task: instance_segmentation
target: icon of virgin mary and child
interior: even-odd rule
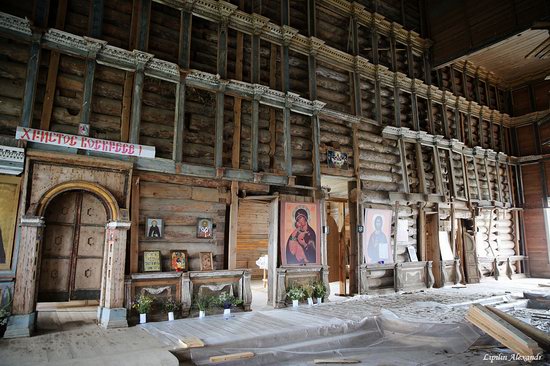
[[[316,263],[317,259],[316,250],[316,232],[310,227],[308,222],[309,218],[308,212],[304,208],[300,208],[295,211],[294,216],[295,222],[294,224],[295,228],[290,235],[287,241],[286,250],[286,254],[287,264],[299,264]]]

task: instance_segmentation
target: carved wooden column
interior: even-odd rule
[[[31,127],[32,125],[33,111],[37,80],[40,61],[40,48],[41,34],[37,32],[33,32],[29,56],[27,66],[23,99],[23,103],[21,117],[21,127]]]
[[[145,65],[155,56],[145,52],[134,50],[133,52],[135,57],[136,69],[134,77],[132,104],[131,123],[129,139],[130,143],[138,144],[139,142],[140,130],[142,95],[144,79],[144,73]]]
[[[89,136],[89,128],[93,91],[93,87],[96,65],[96,54],[108,43],[105,41],[98,40],[91,38],[86,38],[88,53],[86,60],[85,78],[84,81],[82,105],[82,117],[77,134],[84,136]]]
[[[108,328],[127,327],[127,310],[124,306],[124,285],[127,231],[130,227],[131,223],[127,221],[113,221],[106,224],[105,241],[105,251],[104,258],[105,264],[102,279],[102,288],[100,302],[98,309],[98,320],[103,328]]]
[[[27,337],[32,335],[34,331],[36,319],[36,304],[40,265],[41,246],[42,242],[44,226],[44,221],[42,217],[34,216],[22,216],[21,221],[19,251],[13,297],[12,314],[9,319],[7,329],[4,335],[5,338]]]
[[[258,171],[258,156],[259,134],[259,117],[260,101],[262,96],[269,88],[265,86],[258,84],[254,84],[254,94],[252,102],[251,129],[251,167],[254,173]]]

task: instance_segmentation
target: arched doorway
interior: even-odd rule
[[[53,198],[46,207],[44,218],[45,224],[39,281],[38,296],[38,302],[54,302],[77,300],[99,300],[100,296],[105,236],[105,226],[108,220],[106,209],[100,199],[88,192],[81,190],[63,192]]]

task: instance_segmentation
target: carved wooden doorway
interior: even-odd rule
[[[101,280],[104,250],[105,226],[107,222],[107,213],[103,204],[97,197],[84,191],[71,191],[60,194],[48,205],[45,215],[45,228],[41,259],[38,298],[39,302],[79,300],[91,300],[100,298]]]

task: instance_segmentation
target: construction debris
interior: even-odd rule
[[[254,357],[255,355],[254,353],[250,352],[240,352],[242,353],[237,353],[224,355],[220,356],[213,356],[209,358],[210,362],[215,363],[219,363],[232,361],[248,359]]]
[[[538,343],[540,347],[544,348],[545,350],[550,351],[550,336],[546,333],[529,324],[526,323],[492,306],[485,307],[494,313],[534,340]]]
[[[314,362],[316,364],[353,364],[360,363],[360,360],[352,359],[333,358],[329,359],[315,359]]]
[[[535,357],[544,351],[538,346],[537,342],[484,306],[477,304],[472,304],[466,316],[466,319],[513,351],[525,357]]]

